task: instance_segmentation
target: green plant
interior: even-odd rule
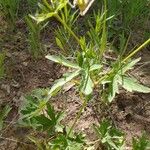
[[[113,127],[112,126],[109,121],[105,120],[103,120],[101,124],[99,126],[95,125],[94,126],[95,132],[96,130],[97,135],[100,140],[100,143],[105,146],[105,149],[110,150],[123,150],[124,148],[124,140],[125,142],[124,134],[120,131],[117,129]]]
[[[142,30],[147,30],[141,25],[149,19],[150,10],[149,8],[149,4],[148,0],[142,0],[144,1],[138,0],[107,0],[108,11],[107,15],[108,17],[113,16],[108,22],[108,33],[109,31],[108,37],[109,41],[114,40],[116,48],[117,47],[119,47],[120,43],[120,37],[122,34],[122,33],[124,34],[124,38],[127,39],[127,38],[131,33],[135,33],[136,29],[140,28]]]
[[[4,76],[5,72],[4,62],[5,60],[5,53],[0,53],[0,78],[2,78]]]
[[[41,2],[41,0],[27,0],[28,8],[29,6],[30,13],[35,11],[39,2]]]
[[[29,51],[33,56],[34,58],[38,58],[42,53],[43,51],[41,41],[40,32],[42,28],[42,26],[36,23],[34,20],[27,16],[26,18],[25,16],[25,20],[28,28],[29,33],[28,34],[28,38],[29,44],[30,46]]]
[[[136,91],[145,93],[149,93],[150,92],[150,88],[144,86],[139,84],[134,78],[129,77],[126,73],[128,70],[132,69],[134,65],[138,62],[139,62],[140,58],[134,60],[130,60],[130,58],[137,50],[134,51],[124,59],[121,62],[119,57],[113,64],[109,67],[111,67],[107,73],[103,73],[102,70],[105,71],[105,66],[99,62],[96,62],[96,53],[94,56],[94,53],[92,49],[87,49],[86,47],[86,51],[81,53],[80,51],[77,55],[76,60],[77,63],[69,61],[62,56],[55,56],[49,55],[45,57],[52,61],[53,61],[67,67],[72,68],[73,71],[70,73],[65,73],[63,78],[59,79],[52,87],[48,93],[50,97],[52,96],[54,91],[59,89],[66,83],[76,78],[75,83],[80,86],[79,87],[79,92],[80,92],[85,95],[88,96],[93,93],[93,89],[98,85],[100,84],[105,86],[102,87],[106,87],[106,89],[99,89],[100,91],[102,90],[103,94],[103,95],[108,96],[104,98],[110,102],[114,99],[116,93],[119,93],[119,86],[121,86],[125,89],[131,92]],[[77,76],[81,76],[78,79]],[[82,45],[84,44],[83,42]]]
[[[148,5],[148,0],[142,0],[144,1],[136,0],[131,0],[133,1],[125,0],[111,0],[113,1],[108,0],[107,5],[108,3],[108,15],[110,16],[115,15],[114,19],[119,21],[120,20],[123,27],[127,28],[131,27],[133,22],[135,21],[137,22],[140,17],[141,19],[142,20],[146,19],[146,14],[150,13],[149,12]],[[114,21],[115,20],[111,20],[112,24]]]
[[[140,138],[137,139],[135,138],[132,139],[132,149],[135,150],[146,150],[150,149],[150,141],[146,136],[144,133]]]
[[[64,85],[69,82],[73,82],[78,91],[82,104],[80,109],[76,116],[72,125],[69,130],[64,133],[57,135],[54,141],[60,143],[57,145],[62,145],[63,149],[67,149],[68,145],[68,140],[73,132],[74,128],[86,106],[89,101],[93,98],[93,94],[95,90],[99,91],[100,99],[108,103],[112,102],[121,87],[125,89],[130,92],[136,91],[146,93],[150,93],[150,88],[144,86],[138,83],[138,81],[129,75],[128,72],[130,70],[140,61],[140,58],[136,59],[131,59],[134,55],[150,42],[150,38],[145,42],[126,56],[122,54],[119,55],[114,59],[107,60],[107,54],[109,51],[109,46],[107,42],[107,32],[106,23],[108,19],[106,11],[106,1],[104,1],[103,12],[101,13],[95,14],[96,21],[94,27],[89,21],[90,28],[89,32],[85,35],[79,35],[74,32],[63,17],[64,15],[60,15],[62,11],[69,1],[63,0],[59,1],[57,0],[53,1],[49,4],[47,0],[43,0],[43,4],[39,5],[41,9],[41,13],[31,17],[39,23],[39,24],[44,21],[54,16],[62,25],[67,32],[76,40],[77,46],[75,53],[73,57],[69,57],[61,55],[57,56],[51,55],[47,55],[46,58],[54,62],[69,68],[68,71],[63,74],[62,78],[56,80],[52,87],[44,92],[44,96],[41,92],[35,94],[35,99],[31,97],[29,98],[31,101],[28,106],[28,110],[23,111],[23,120],[28,119],[30,124],[34,127],[38,127],[39,126],[37,118],[41,116],[40,120],[45,119],[50,125],[53,119],[49,116],[46,120],[44,114],[46,110],[47,114],[49,110],[54,111],[51,107],[48,106],[48,102],[50,98],[57,94]],[[113,139],[116,135],[120,137],[121,133],[111,127],[105,122],[100,128],[96,128],[101,131],[101,127],[106,129],[106,136],[104,133],[105,138],[110,139],[106,142],[104,142],[109,148],[110,144],[115,149],[119,149],[118,146],[123,146],[123,141],[118,141],[114,143]],[[62,48],[63,44],[57,41],[57,44]],[[41,125],[46,126],[45,123],[41,121]],[[56,125],[56,121],[53,120],[54,123],[53,126]],[[126,49],[126,43],[121,45],[125,45],[124,49]],[[61,149],[61,146],[58,146],[58,149]],[[56,111],[53,115],[57,115]],[[123,50],[122,46],[119,47]],[[38,95],[40,98],[36,98]]]
[[[113,127],[112,125],[108,120],[104,119],[100,124],[101,125],[94,125],[94,129],[98,137],[98,141],[97,139],[96,142],[99,142],[100,145],[103,146],[104,149],[111,150],[122,150],[126,149],[125,140],[125,138],[124,133],[123,133],[119,130],[118,129]],[[137,138],[132,138],[132,150],[148,150],[150,147],[150,141],[146,135],[147,134],[143,134],[141,137]]]
[[[47,92],[46,88],[45,90],[37,89],[39,90],[35,90],[29,95],[28,95],[25,97],[26,101],[24,105],[26,107],[21,108],[21,113],[23,116],[19,121],[25,125],[26,126],[36,127],[37,126],[37,122],[36,124],[34,117],[39,115],[45,108],[45,106],[47,102]]]
[[[84,142],[84,138],[82,134],[77,134],[73,132],[68,136],[69,129],[61,124],[61,122],[64,117],[64,113],[62,112],[56,112],[52,106],[48,103],[46,103],[46,107],[43,107],[43,104],[45,104],[47,94],[47,90],[42,89],[38,89],[38,90],[33,91],[30,95],[26,96],[26,103],[22,109],[21,110],[21,114],[22,116],[19,123],[25,126],[31,127],[38,131],[38,132],[42,132],[46,134],[47,135],[45,139],[41,138],[40,141],[34,137],[33,136],[29,136],[30,140],[35,143],[35,144],[39,150],[60,150],[72,150],[77,148],[79,150],[83,147]]]
[[[82,135],[78,134],[75,134],[68,138],[69,137],[67,137],[63,134],[58,134],[56,138],[46,143],[45,141],[45,143],[38,140],[38,139],[31,137],[28,138],[37,146],[38,150],[82,150],[83,148],[83,143],[84,143]]]
[[[61,49],[64,55],[68,55],[73,53],[74,51],[74,39],[73,39],[71,34],[69,33],[67,29],[61,26],[57,26],[59,27],[55,30],[55,37],[57,46]],[[64,23],[65,21],[67,25],[74,31],[76,31],[77,27],[75,25],[77,18],[78,18],[77,13],[78,12],[73,12],[72,14],[71,8],[66,5],[60,12],[60,15]]]
[[[20,2],[20,0],[1,0],[0,3],[1,8],[4,15],[8,21],[10,26],[11,24],[13,28],[14,28],[17,17],[19,4]]]
[[[148,1],[148,0],[134,0],[130,1],[126,1],[123,3],[125,3],[123,10],[123,19],[125,27],[130,27],[132,23],[141,17],[143,19],[141,19],[142,21],[146,19],[148,14],[149,14]]]
[[[38,15],[35,19],[39,22],[43,21],[48,18],[53,16],[60,21],[60,22],[77,41],[81,48],[81,49],[73,59],[75,60],[74,62],[68,61],[65,57],[61,56],[51,56],[49,55],[45,57],[50,60],[59,63],[67,67],[72,68],[73,71],[70,73],[65,73],[63,78],[59,79],[52,87],[48,93],[50,99],[53,94],[53,92],[57,91],[66,83],[72,80],[79,86],[79,93],[85,95],[85,98],[80,98],[84,101],[83,106],[79,112],[85,107],[87,102],[87,97],[89,100],[89,95],[93,94],[93,89],[99,87],[102,94],[101,97],[110,102],[114,99],[116,93],[119,93],[119,86],[121,86],[127,90],[131,92],[131,91],[146,92],[144,93],[150,92],[150,88],[139,85],[135,79],[129,77],[126,73],[129,70],[133,68],[133,67],[140,59],[131,60],[131,57],[137,52],[144,46],[150,42],[150,38],[141,46],[129,54],[126,58],[118,57],[114,63],[113,61],[106,72],[105,70],[106,66],[104,64],[107,64],[107,62],[105,63],[105,58],[103,57],[107,49],[106,44],[107,39],[106,38],[106,11],[102,16],[104,17],[99,17],[95,20],[103,20],[101,26],[96,25],[95,30],[91,30],[91,33],[98,33],[97,37],[101,38],[100,45],[97,50],[94,46],[93,41],[91,40],[87,42],[84,35],[82,38],[77,36],[66,23],[59,15],[57,11],[61,10],[65,6],[67,2],[63,1],[65,3],[58,3],[59,5],[55,8],[56,10],[52,12]],[[101,85],[107,88],[101,89]],[[106,10],[106,3],[104,6],[104,10]],[[95,32],[96,30],[100,30],[99,32]],[[100,29],[97,27],[101,27]],[[101,34],[99,34],[101,30]],[[80,76],[80,78],[77,77]]]
[[[122,9],[122,4],[125,2],[121,0],[114,0],[110,1],[112,0],[107,0],[108,14],[108,16],[115,16],[111,21],[110,19],[110,24],[114,23],[114,22],[117,18],[120,13],[120,12]]]
[[[56,132],[62,132],[63,130],[63,126],[60,125],[60,121],[64,118],[64,113],[62,112],[57,113],[51,105],[47,103],[45,108],[41,107],[43,106],[45,100],[41,99],[38,97],[35,98],[33,95],[29,95],[31,96],[26,97],[26,100],[28,100],[28,104],[26,105],[25,109],[22,109],[21,112],[23,115],[23,122],[27,124],[28,125],[35,125],[32,127],[36,127],[38,130],[45,131],[50,134],[50,135],[55,133]],[[37,111],[38,109],[40,111]],[[35,109],[36,111],[34,111]]]

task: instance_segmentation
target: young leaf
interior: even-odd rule
[[[134,65],[142,59],[140,58],[136,58],[138,59],[135,59],[131,61],[126,64],[125,65],[121,70],[122,75],[123,74],[127,71],[133,68]]]
[[[53,107],[49,104],[47,102],[47,111],[45,113],[47,114],[42,114],[34,118],[38,121],[36,122],[41,125],[43,130],[45,131],[46,130],[51,132],[49,133],[58,132],[63,132],[63,127],[60,123],[60,122],[64,117],[64,113],[62,112],[56,112]]]
[[[101,42],[100,51],[100,60],[101,58],[104,53],[106,49],[107,43],[107,37],[106,24],[106,8],[105,8],[104,17],[103,27],[102,32]],[[105,7],[106,7],[107,6],[103,6]]]
[[[31,118],[39,115],[45,108],[48,100],[43,100],[39,101],[39,103],[36,108],[35,110],[31,111],[31,113],[23,116],[26,118],[27,116],[27,118]]]
[[[49,118],[48,118],[43,114],[40,115],[35,117],[35,118],[37,122],[38,125],[39,123],[42,127],[43,131],[47,130],[48,129],[52,129],[53,125],[52,119],[51,121]]]
[[[37,16],[31,16],[33,19],[37,21],[37,23],[39,23],[46,20],[47,19],[48,19],[56,15],[58,12],[59,11],[64,8],[67,4],[67,0],[61,0],[60,2],[56,1],[51,2],[54,4],[52,5],[56,7],[55,8],[51,7],[49,3],[45,0],[44,1],[45,6],[41,4],[39,4],[39,6],[42,10],[42,13],[40,14],[35,15]],[[46,9],[46,12],[45,9],[46,8],[48,8],[49,10]]]
[[[84,58],[83,57],[82,53],[78,52],[77,53],[77,63],[78,63],[80,67],[82,67]]]
[[[98,64],[95,64],[90,67],[90,71],[92,71],[97,70],[102,68],[102,65]]]
[[[60,39],[56,37],[56,42],[60,49],[64,49],[62,44],[60,40],[58,40]]]
[[[56,92],[54,91],[61,87],[65,84],[70,81],[74,78],[79,75],[80,71],[81,70],[78,70],[72,73],[69,73],[67,76],[57,80],[56,82],[52,87],[48,93],[49,96],[51,97],[53,94],[53,92]]]
[[[55,12],[51,12],[49,13],[42,13],[35,16],[30,15],[30,17],[36,21],[38,22],[36,23],[39,23],[43,21],[48,19],[49,18],[53,17],[56,13]]]
[[[26,126],[33,124],[33,121],[36,125],[35,121],[34,117],[35,117],[41,114],[41,113],[46,107],[46,105],[48,101],[47,99],[48,91],[47,89],[37,89],[33,91],[29,95],[25,96],[25,100],[26,100],[24,104],[22,106],[20,111],[22,116],[20,120],[21,122],[22,123],[28,125]]]
[[[108,101],[111,102],[112,102],[112,101],[115,97],[117,92],[118,94],[119,92],[118,85],[119,87],[118,83],[119,75],[115,75],[112,80],[112,82],[110,82],[109,87]]]
[[[83,150],[83,146],[85,142],[84,141],[83,136],[80,134],[74,134],[73,137],[67,137],[67,136],[63,134],[59,134],[52,142],[49,142],[50,148],[53,150]]]
[[[105,147],[106,145],[106,149],[111,150],[124,150],[124,134],[117,129],[111,126],[112,125],[108,122],[110,121],[104,120],[99,126],[95,125],[94,126],[95,132],[96,130],[97,135],[101,141],[102,145],[103,143]]]
[[[61,10],[67,5],[68,1],[69,0],[60,0],[59,5],[58,5],[56,10],[54,11],[57,12]]]
[[[118,79],[119,84],[121,84],[123,88],[130,92],[136,91],[139,92],[146,93],[150,93],[150,88],[145,86],[138,83],[136,79],[124,76],[121,80],[121,77],[119,81]]]
[[[83,82],[81,86],[81,91],[86,95],[90,95],[92,93],[94,85],[93,81],[92,81],[90,76],[88,72],[86,72],[85,77],[82,82]]]
[[[67,67],[78,69],[80,68],[78,65],[69,61],[63,57],[51,55],[47,55],[46,58],[52,61],[63,65]]]

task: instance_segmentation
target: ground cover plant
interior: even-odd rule
[[[1,0],[0,3],[1,8],[4,15],[8,21],[10,25],[10,27],[11,25],[13,29],[15,26],[15,22],[17,18],[17,16],[19,4],[20,1],[18,0]]]
[[[149,10],[149,5],[147,0],[140,1],[136,0],[131,1],[125,0],[116,0],[110,1],[108,0],[107,5],[108,3],[108,16],[114,16],[109,22],[109,28],[110,32],[109,37],[110,39],[114,38],[114,35],[118,35],[114,40],[120,43],[122,38],[120,38],[123,33],[126,40],[130,34],[132,35],[134,34],[132,29],[135,28],[142,28],[142,24],[148,20],[150,11]],[[144,29],[143,29],[145,33],[146,35],[147,31]]]
[[[42,45],[40,35],[40,31],[42,30],[42,26],[35,23],[34,20],[33,21],[30,17],[26,17],[25,20],[28,27],[29,33],[28,39],[30,47],[30,49],[29,47],[30,52],[33,56],[35,58],[40,57],[38,56],[42,55]]]
[[[64,70],[49,87],[49,82],[44,88],[36,89],[31,92],[24,97],[16,118],[19,127],[28,129],[30,133],[25,140],[30,139],[31,145],[36,145],[35,149],[44,150],[95,150],[99,149],[122,150],[126,149],[141,150],[145,150],[150,148],[150,142],[146,134],[138,138],[132,137],[129,148],[126,142],[125,133],[116,127],[111,112],[107,117],[108,119],[97,111],[96,110],[97,115],[102,115],[102,118],[98,122],[93,124],[92,131],[95,135],[95,139],[91,140],[89,139],[87,134],[76,128],[79,122],[87,108],[93,102],[95,102],[100,111],[108,111],[111,104],[115,102],[117,96],[119,95],[125,90],[130,93],[133,92],[150,93],[150,88],[141,84],[131,72],[134,68],[140,64],[141,58],[134,58],[138,53],[150,43],[150,37],[142,44],[132,49],[127,51],[130,40],[130,36],[126,40],[126,29],[131,26],[131,22],[136,18],[135,16],[143,11],[146,1],[139,5],[138,0],[133,3],[126,1],[115,1],[111,2],[105,0],[101,2],[100,9],[97,11],[95,10],[91,12],[92,18],[88,18],[83,33],[78,27],[78,23],[82,24],[80,14],[84,20],[84,15],[88,15],[88,11],[92,10],[92,6],[97,1],[80,1],[68,2],[68,0],[56,0],[52,1],[45,0],[37,2],[39,7],[35,15],[30,14],[25,18],[26,26],[29,32],[28,39],[30,44],[29,51],[32,57],[37,64],[40,65],[40,58],[45,52],[41,44],[42,43],[41,32],[45,34],[43,29],[48,27],[55,21],[57,24],[54,29],[54,39],[58,51],[50,51],[50,54],[46,55],[46,59],[50,63],[54,62],[54,65],[58,64],[59,67],[64,69]],[[54,99],[61,94],[67,93],[70,89],[74,89],[79,99],[80,106],[77,113],[72,119],[71,125],[64,121],[67,117],[66,111],[58,110],[53,106],[52,99]],[[117,51],[113,50],[112,44],[110,42],[110,27],[114,28],[113,24],[114,24],[118,16],[122,16],[124,21],[122,33],[118,32],[120,38],[120,42],[117,46]],[[7,105],[2,108],[2,113],[0,121],[1,129],[1,134],[0,138],[4,139],[5,133],[9,126],[16,124],[11,121],[5,129],[4,125],[6,116],[11,112],[11,108]],[[35,70],[35,75],[39,74],[39,69],[36,73],[36,65],[27,70],[26,74],[22,73],[22,66],[18,69],[22,74],[23,82],[30,70]],[[2,58],[0,62],[0,69],[3,76],[4,68],[4,56],[11,57],[6,50],[6,54],[2,54]],[[21,61],[26,68],[29,64],[28,59],[24,58]],[[1,89],[5,90],[10,93],[9,87],[2,84]],[[14,88],[14,90],[18,89],[19,85],[13,81],[11,84]],[[129,10],[126,12],[123,8],[127,8],[127,5],[130,5]],[[42,65],[43,73],[46,69],[46,76],[48,73],[49,67],[44,70]],[[5,138],[8,140],[18,143],[18,141]],[[115,9],[110,10],[110,5]],[[120,5],[120,10],[116,11]],[[25,142],[21,142],[19,143],[29,144]],[[130,112],[128,116],[132,115]],[[129,15],[124,15],[124,13]],[[33,79],[32,84],[34,84]]]

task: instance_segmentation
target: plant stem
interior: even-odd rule
[[[149,43],[150,43],[150,37],[148,40],[144,42],[144,43],[132,52],[125,58],[123,59],[122,63],[123,63],[129,59],[143,48]]]
[[[106,49],[107,40],[107,36],[106,25],[106,18],[107,14],[105,13],[107,13],[106,9],[107,3],[106,5],[106,0],[104,0],[104,13],[103,11],[104,15],[104,22],[102,27],[102,31],[101,44],[99,52],[99,60],[101,60],[104,53]]]
[[[80,94],[80,97],[83,101],[83,103],[74,121],[71,127],[69,132],[68,133],[67,137],[69,137],[69,136],[71,133],[76,124],[82,113],[82,112],[86,106],[87,104],[87,100],[83,98],[83,96],[84,95]]]
[[[55,16],[58,21],[63,25],[64,25],[64,28],[65,26],[70,33],[71,35],[72,33],[72,35],[76,40],[79,44],[80,46],[81,44],[80,40],[76,35],[66,23],[66,21],[65,23],[57,13]]]
[[[14,139],[4,137],[0,136],[0,139],[10,141],[17,143],[19,143],[25,145],[29,145],[29,143],[22,142]]]
[[[123,63],[125,62],[133,56],[143,48],[148,44],[150,43],[150,38],[146,41],[140,46],[132,52],[126,57],[120,62]],[[100,82],[109,76],[109,73],[110,75],[113,71],[113,69],[111,69],[107,74],[102,77],[97,81],[96,80],[95,85],[99,84]]]

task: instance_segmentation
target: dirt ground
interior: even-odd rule
[[[7,31],[7,23],[0,16],[0,50],[6,51],[6,61],[5,63],[7,76],[4,79],[0,80],[0,106],[1,108],[7,104],[11,105],[12,109],[6,121],[7,125],[5,129],[0,132],[0,150],[25,150],[34,149],[34,147],[26,138],[29,132],[27,129],[21,128],[17,126],[16,122],[19,116],[18,111],[22,103],[24,95],[32,90],[37,88],[41,88],[50,87],[55,79],[59,78],[63,72],[60,67],[53,63],[45,59],[44,57],[38,60],[33,60],[26,49],[27,45],[26,34],[24,34],[26,30],[23,22],[17,22],[18,29],[16,33],[11,34],[11,31]],[[122,91],[116,98],[116,100],[110,106],[109,111],[105,112],[95,110],[97,104],[96,100],[89,103],[76,127],[76,130],[80,130],[86,133],[90,139],[95,139],[95,133],[93,132],[92,125],[93,123],[97,123],[101,120],[103,116],[110,116],[113,121],[114,125],[125,132],[127,145],[130,146],[132,137],[136,137],[142,134],[144,130],[150,137],[150,94],[128,93]],[[65,93],[61,93],[56,97],[52,101],[54,105],[56,110],[63,110],[66,112],[67,116],[64,121],[69,125],[71,124],[74,117],[78,111],[81,104],[80,100],[77,93],[74,88],[73,88]],[[141,55],[142,60],[140,63],[131,74],[135,76],[142,83],[150,87],[150,49],[146,48],[141,52],[137,55]],[[47,42],[45,47],[47,48],[47,54],[53,45]],[[52,34],[50,30],[48,34]]]

